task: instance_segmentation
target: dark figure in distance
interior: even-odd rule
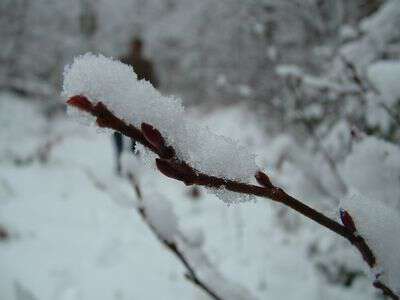
[[[133,69],[137,75],[139,81],[143,79],[150,82],[156,89],[159,85],[158,80],[154,70],[152,62],[143,56],[143,42],[138,38],[134,38],[130,44],[129,54],[120,58],[120,61],[133,67]],[[113,136],[116,153],[116,170],[118,174],[121,174],[121,155],[123,151],[123,139],[122,135],[118,132],[114,132]],[[135,150],[136,142],[133,140],[131,140],[131,151],[134,152]]]

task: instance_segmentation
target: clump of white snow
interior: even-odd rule
[[[395,115],[396,107],[400,102],[400,87],[399,83],[400,71],[400,60],[396,60],[383,60],[375,62],[368,66],[367,72],[368,78],[372,85],[376,90],[367,94],[367,104],[368,102],[366,117],[368,124],[381,127],[385,131],[389,130],[393,120],[387,110],[392,111]]]
[[[400,149],[395,145],[385,141],[372,137],[366,137],[358,143],[354,145],[351,153],[346,159],[340,168],[340,172],[342,176],[346,181],[349,186],[363,192],[363,194],[370,198],[382,201],[394,208],[398,208],[400,199],[400,186],[399,182],[400,174]]]
[[[304,77],[304,71],[303,73],[302,69],[295,65],[279,65],[275,70],[278,76],[286,78],[286,77],[290,77],[301,78],[303,75]]]
[[[399,84],[400,70],[400,60],[387,60],[383,61],[380,61],[373,64],[368,67],[368,78],[379,91],[382,95],[384,103],[390,107],[392,105],[396,102],[400,100],[400,88]]]
[[[358,68],[364,69],[372,62],[383,53],[388,44],[392,41],[397,39],[399,35],[398,28],[400,24],[400,4],[398,0],[392,0],[388,1],[385,1],[379,10],[362,20],[360,25],[360,29],[363,34],[362,38],[344,44],[339,50],[342,56],[352,63]]]
[[[160,131],[166,139],[168,144],[173,146],[177,152],[177,156],[201,172],[220,177],[246,182],[250,182],[256,171],[255,156],[243,147],[239,146],[237,142],[227,137],[217,135],[207,128],[194,123],[185,116],[181,100],[174,97],[163,96],[148,82],[144,80],[138,81],[136,75],[131,67],[120,62],[100,55],[95,55],[88,53],[75,59],[72,65],[66,67],[64,74],[63,96],[68,98],[77,95],[83,95],[93,102],[101,101],[118,116],[137,127],[143,122],[149,123]]]
[[[341,203],[341,207],[348,211],[355,223],[358,232],[366,241],[372,250],[377,260],[377,265],[373,270],[374,276],[378,276],[379,280],[387,285],[391,288],[398,294],[400,293],[400,240],[397,235],[400,231],[400,215],[397,211],[386,205],[378,199],[373,200],[362,196],[356,192],[352,192],[349,197],[345,198]]]

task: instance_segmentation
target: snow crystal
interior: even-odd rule
[[[146,212],[146,216],[151,226],[153,226],[156,232],[165,240],[169,242],[175,242],[175,237],[179,234],[179,230],[176,216],[173,210],[173,208],[170,202],[162,197],[161,195],[154,194],[152,195],[147,195],[144,198],[143,206]]]
[[[168,144],[174,147],[179,158],[185,160],[193,167],[202,172],[212,175],[249,183],[256,171],[255,156],[244,148],[238,145],[236,141],[226,137],[217,135],[206,127],[195,124],[185,116],[183,107],[179,98],[162,96],[150,83],[144,80],[138,81],[136,75],[131,67],[120,62],[100,55],[95,55],[88,53],[75,59],[72,65],[66,67],[64,73],[63,96],[68,98],[77,95],[83,95],[93,102],[101,101],[117,115],[133,125],[138,126],[143,122],[149,123],[160,131],[166,139]]]
[[[397,235],[400,231],[400,215],[397,211],[386,205],[378,199],[372,200],[361,195],[357,192],[353,191],[350,195],[341,202],[341,207],[350,213],[355,223],[358,232],[366,241],[371,248],[377,260],[377,266],[372,270],[375,276],[379,275],[379,280],[391,287],[396,293],[400,293],[400,240]]]

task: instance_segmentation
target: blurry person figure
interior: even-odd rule
[[[136,37],[131,41],[130,45],[129,54],[125,56],[121,57],[120,61],[133,67],[133,69],[137,75],[139,81],[140,80],[144,79],[149,82],[156,88],[158,87],[158,80],[156,75],[154,71],[153,64],[150,60],[144,57],[143,52],[144,43],[141,39]]]
[[[159,85],[159,83],[153,67],[153,63],[143,55],[143,51],[144,43],[140,38],[136,37],[131,40],[128,54],[121,57],[120,61],[131,66],[137,75],[138,81],[143,79],[150,82],[156,89]],[[122,134],[118,132],[114,132],[113,138],[116,156],[116,170],[117,174],[121,175],[122,170],[121,161],[121,156],[123,151],[124,145]],[[131,140],[131,151],[135,154],[136,143],[134,140]]]

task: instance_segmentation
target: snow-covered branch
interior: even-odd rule
[[[270,199],[285,205],[345,238],[356,247],[375,275],[374,285],[393,299],[398,299],[399,284],[394,278],[390,263],[382,264],[376,254],[382,252],[376,247],[370,248],[369,241],[376,241],[372,236],[366,240],[360,233],[371,231],[359,228],[357,216],[346,210],[341,212],[341,218],[343,225],[306,205],[301,201],[289,195],[282,189],[272,184],[268,176],[255,165],[253,155],[230,139],[212,133],[207,129],[197,127],[184,117],[183,108],[178,100],[161,96],[149,83],[135,80],[135,75],[129,67],[101,56],[86,55],[77,59],[72,66],[65,70],[64,95],[68,98],[67,105],[93,115],[98,126],[118,131],[130,138],[134,139],[156,155],[155,159],[158,170],[166,176],[183,182],[187,185],[197,185],[204,186],[214,191],[225,191],[234,192],[247,196],[257,196]],[[253,175],[260,185],[251,184]],[[386,270],[375,272],[382,265],[386,266]],[[386,283],[394,283],[393,288]],[[361,227],[365,225],[361,221]]]

